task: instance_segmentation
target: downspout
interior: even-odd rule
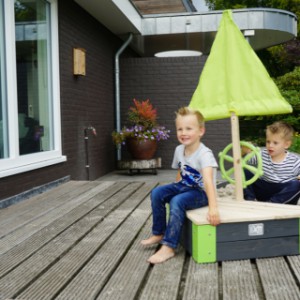
[[[121,54],[129,44],[131,42],[133,35],[134,34],[130,33],[128,38],[126,41],[118,51],[115,56],[115,103],[116,109],[115,113],[116,121],[116,129],[118,132],[121,130],[121,126],[120,107],[120,82],[119,78],[120,76],[119,61],[119,57]],[[121,145],[119,145],[117,149],[117,161],[121,160]]]

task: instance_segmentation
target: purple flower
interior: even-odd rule
[[[145,128],[144,126],[140,125],[133,125],[135,126],[127,127],[123,127],[123,129],[119,132],[114,132],[113,135],[115,144],[119,144],[124,145],[126,144],[126,139],[131,137],[136,138],[141,141],[151,140],[155,140],[159,141],[162,140],[166,140],[169,138],[169,134],[170,130],[166,130],[165,127],[161,126],[157,126],[152,128]]]

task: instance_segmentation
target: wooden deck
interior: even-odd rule
[[[160,265],[151,266],[145,261],[156,249],[156,247],[144,248],[140,245],[140,241],[151,233],[151,213],[149,193],[158,182],[116,182],[108,181],[80,182],[70,181],[56,188],[4,209],[0,210],[0,299],[24,299],[28,300],[53,299],[81,300],[96,299],[163,299],[242,300],[257,299],[300,300],[300,256],[280,257],[206,264],[196,264],[193,260],[183,249],[179,247],[176,257]]]

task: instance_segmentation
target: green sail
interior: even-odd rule
[[[200,110],[206,120],[211,120],[222,119],[230,117],[233,111],[238,116],[247,116],[268,115],[288,113],[292,112],[292,108],[288,102],[283,98],[278,89],[265,68],[233,20],[231,11],[226,9],[223,14],[221,22],[209,56],[200,77],[199,83],[194,93],[189,106],[194,109]]]

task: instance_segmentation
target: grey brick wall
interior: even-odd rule
[[[170,168],[174,150],[178,144],[176,136],[174,118],[175,120],[175,113],[179,107],[188,105],[198,83],[200,74],[206,61],[206,56],[199,57],[163,58],[127,58],[121,60],[121,97],[122,125],[126,124],[126,113],[134,98],[141,100],[149,99],[157,109],[160,124],[165,126],[171,130],[171,138],[167,141],[162,141],[159,145],[157,153],[162,159],[163,168]],[[213,150],[215,157],[230,142],[231,136],[229,120],[219,120],[206,122],[206,133],[203,139],[204,143]],[[128,158],[127,152],[123,152],[123,157]]]
[[[74,1],[60,1],[60,33],[61,87],[61,96],[63,143],[63,153],[69,157],[65,167],[69,170],[72,179],[80,180],[84,180],[88,179],[88,173],[91,180],[105,174],[114,169],[114,158],[112,154],[114,149],[111,140],[110,134],[114,126],[114,78],[113,73],[114,65],[114,54],[121,45],[121,41],[116,38],[101,25],[87,14],[83,12],[79,6],[72,4]],[[73,47],[83,47],[86,51],[86,76],[79,76],[77,77],[72,75],[73,52]],[[84,136],[85,129],[91,126],[97,130],[97,137],[93,136],[91,131],[87,131],[88,135],[88,149],[87,153]],[[89,170],[85,167],[87,156],[90,166]]]

